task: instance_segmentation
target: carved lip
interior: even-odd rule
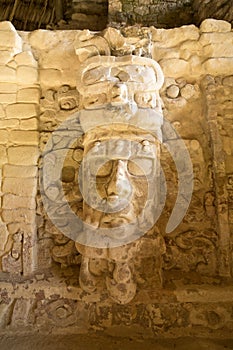
[[[111,217],[103,217],[100,222],[100,226],[104,228],[119,227],[120,227],[124,224],[127,224],[131,222],[130,218],[122,215],[123,216]]]

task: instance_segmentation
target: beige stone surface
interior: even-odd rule
[[[8,137],[8,132],[5,130],[0,130],[0,144],[7,144],[9,138]]]
[[[190,73],[190,66],[189,62],[182,59],[177,59],[173,58],[175,59],[163,59],[159,62],[165,75],[165,76],[178,78],[184,76],[188,76]]]
[[[228,23],[209,20],[203,23],[200,30],[193,25],[166,30],[139,26],[108,30],[104,32],[39,30],[32,33],[19,33],[22,38],[24,52],[18,53],[13,60],[14,48],[10,51],[0,43],[3,53],[0,57],[0,97],[4,103],[0,104],[0,196],[1,274],[0,333],[16,335],[25,331],[71,334],[100,331],[106,331],[111,348],[123,348],[123,336],[141,339],[140,345],[127,341],[125,347],[141,348],[149,344],[142,342],[143,337],[182,337],[179,341],[155,345],[164,348],[178,347],[218,348],[221,342],[197,340],[198,336],[225,339],[232,336],[233,326],[232,307],[232,253],[231,236],[233,228],[233,167],[232,132],[233,95],[232,34]],[[95,226],[102,225],[111,228],[139,214],[147,195],[147,182],[142,179],[144,171],[149,171],[146,161],[140,170],[125,157],[136,150],[140,160],[154,161],[156,152],[160,160],[167,188],[165,208],[155,226],[136,242],[112,249],[82,247],[61,233],[48,217],[48,210],[59,204],[53,212],[61,225],[61,231],[71,223],[61,200],[65,198],[75,214]],[[49,162],[44,174],[46,203],[42,202],[38,181],[45,160],[38,156],[55,129],[79,110],[83,110],[75,122],[75,133],[81,127],[97,125],[95,129],[76,141],[68,151],[69,136],[66,128],[52,140],[56,152],[47,155]],[[180,179],[184,180],[183,195],[187,192],[192,171],[187,172],[186,154],[182,148],[182,139],[189,153],[193,169],[194,187],[188,210],[181,222],[171,233],[166,233],[166,225],[176,202]],[[85,198],[80,191],[78,174],[83,155],[100,148],[105,156],[117,152],[113,161],[98,168],[96,181],[95,162],[90,163],[90,171],[93,181],[84,182]],[[132,206],[124,208],[124,213],[99,213],[86,202],[96,188],[96,198],[100,196],[113,205],[119,198],[114,192],[121,188],[123,178],[124,195],[130,195]],[[145,132],[114,124],[111,128],[99,128],[99,122],[108,120],[127,121],[132,117],[132,126],[139,123]],[[163,144],[156,143],[151,138],[151,124],[163,139]],[[138,224],[151,220],[154,208],[145,212]],[[163,79],[155,60],[159,60],[165,76],[165,82],[159,94]],[[15,31],[9,23],[0,24],[8,34]],[[17,97],[17,103],[9,103],[5,95]],[[110,340],[117,334],[122,338],[113,345]],[[79,336],[71,345],[83,347]],[[183,335],[195,336],[195,340],[185,342]],[[154,181],[160,184],[159,201],[163,192],[163,181]],[[32,339],[23,340],[22,346],[32,344]],[[64,164],[60,164],[64,150],[66,155]],[[148,192],[151,197],[158,192],[154,189]],[[118,233],[127,235],[131,233],[122,229]],[[179,203],[181,208],[185,201],[182,196]],[[15,342],[5,342],[7,349]],[[100,348],[109,343],[99,341]],[[61,176],[63,193],[58,184]],[[162,127],[162,111],[166,121]],[[76,225],[73,234],[82,226]],[[148,58],[151,49],[153,61]],[[222,341],[221,346],[230,345]]]
[[[233,57],[233,34],[231,42],[229,39],[228,44],[227,46],[226,43],[220,43],[210,44],[206,46],[203,48],[203,52],[204,56],[209,57],[219,57],[221,51],[221,56],[224,57]]]
[[[201,34],[199,42],[204,46],[205,46],[209,44],[221,44],[224,42],[227,47],[228,43],[230,45],[232,45],[233,36],[233,32],[223,33],[219,32],[215,32],[213,33],[203,33]],[[223,57],[221,55],[221,50],[219,53],[219,57]]]
[[[35,209],[36,207],[35,197],[26,197],[22,195],[7,194],[3,196],[2,207],[2,208],[7,209],[22,208]]]
[[[11,194],[19,196],[24,196],[28,197],[31,196],[35,196],[36,190],[36,180],[33,178],[22,178],[16,177],[18,178],[7,178],[3,180],[3,184],[2,188],[5,194],[6,193]]]
[[[22,47],[22,41],[21,39],[15,30],[5,30],[1,31],[0,29],[0,47],[3,46],[5,47],[3,48],[11,48],[20,50]]]
[[[36,118],[29,118],[31,119],[20,120],[20,129],[25,130],[38,130],[38,119]]]
[[[207,60],[203,63],[203,67],[204,71],[206,74],[219,75],[231,75],[233,71],[233,57],[228,58],[222,57],[224,58],[212,58]]]
[[[5,93],[7,94],[3,93],[0,93],[0,103],[3,104],[12,104],[16,102],[16,96],[15,94]]]
[[[152,41],[157,43],[158,41],[160,47],[174,47],[185,41],[190,40],[198,40],[200,34],[199,33],[199,29],[193,25],[189,25],[191,26],[183,26],[179,28],[169,29],[168,30],[162,29],[157,29],[152,27],[151,31],[152,33]]]
[[[31,51],[24,51],[14,56],[14,59],[17,65],[20,66],[26,66],[37,67],[37,62],[34,57]]]
[[[0,105],[0,122],[1,120],[1,119],[5,117],[5,113],[4,109],[2,105]]]
[[[50,87],[54,88],[59,86],[62,85],[61,75],[61,71],[57,69],[41,69],[40,72],[40,84],[44,87]]]
[[[5,129],[5,128],[9,129],[18,128],[20,124],[20,123],[18,119],[4,119],[0,120],[0,129]]]
[[[3,82],[15,82],[16,80],[16,73],[15,69],[7,67],[8,66],[0,65],[0,81]]]
[[[231,25],[229,22],[221,20],[217,20],[212,18],[208,19],[206,19],[201,23],[200,27],[200,31],[203,32],[230,32],[231,30]]]
[[[9,163],[13,165],[15,164],[18,165],[36,165],[38,160],[39,152],[37,147],[31,146],[17,146],[13,147],[9,147],[8,150]]]
[[[4,94],[8,93],[12,94],[17,92],[18,87],[16,83],[2,83],[0,80],[0,93],[4,93]]]
[[[18,91],[17,96],[17,102],[22,103],[39,103],[40,97],[40,92],[39,88],[22,88]]]
[[[4,221],[4,222],[9,223],[16,222],[25,223],[29,223],[33,222],[34,218],[35,218],[35,214],[34,210],[27,209],[23,208],[15,208],[13,209],[3,209],[2,212],[2,217]]]
[[[6,147],[2,145],[0,145],[0,165],[2,165],[6,163],[7,163],[7,158]]]
[[[1,66],[2,64],[4,65],[8,63],[8,62],[12,60],[13,56],[13,52],[10,51],[10,50],[4,49],[6,50],[1,50],[0,53],[0,62]]]
[[[13,177],[19,178],[17,177],[24,178],[29,178],[36,177],[37,173],[37,167],[35,166],[26,166],[14,165],[6,164],[3,168],[3,176],[6,177],[15,178]]]
[[[15,130],[10,132],[10,142],[17,145],[17,144],[24,145],[38,145],[39,137],[39,133],[36,131],[25,131]]]
[[[30,84],[34,84],[38,82],[38,72],[37,68],[32,67],[28,66],[24,65],[26,66],[18,66],[17,70],[16,71],[17,76],[17,80],[20,84],[24,85],[23,84],[27,85]]]
[[[26,104],[26,105],[22,103],[14,103],[16,104],[11,104],[6,107],[6,117],[10,119],[24,119],[31,118],[37,116],[37,112],[36,105],[34,104]]]

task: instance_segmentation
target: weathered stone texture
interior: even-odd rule
[[[38,161],[38,131],[36,118],[38,113],[37,106],[39,102],[38,81],[38,74],[37,63],[30,50],[23,51],[23,41],[12,25],[8,22],[0,22],[0,123],[0,163],[1,167],[0,172],[2,176],[1,183],[1,189],[5,194],[1,196],[1,210],[0,221],[3,221],[7,228],[5,232],[6,240],[5,246],[1,255],[1,261],[2,271],[17,275],[24,274],[26,275],[31,273],[35,264],[34,250],[35,222],[36,213],[35,210],[35,197],[37,190],[37,181],[35,168],[30,168],[33,164],[37,165]],[[10,224],[19,223],[18,229],[14,232],[10,231]],[[31,227],[30,234],[22,227],[25,221]]]
[[[28,330],[55,333],[105,331],[109,334],[117,332],[138,337],[205,335],[220,338],[232,337],[232,288],[233,176],[233,133],[232,126],[233,104],[233,69],[232,32],[228,22],[211,20],[203,21],[200,29],[192,25],[168,30],[163,29],[130,27],[122,29],[122,33],[112,27],[98,34],[87,31],[38,31],[31,33],[20,33],[25,45],[9,48],[0,46],[0,260],[1,278],[0,333]],[[85,249],[61,233],[49,219],[38,192],[38,174],[43,164],[40,154],[56,129],[71,116],[84,109],[81,122],[77,118],[73,133],[98,122],[112,107],[124,103],[129,109],[140,106],[142,110],[157,109],[167,120],[162,129],[163,143],[157,149],[167,186],[167,200],[162,214],[155,227],[137,243],[107,253],[102,249]],[[52,145],[56,151],[47,150],[49,161],[43,190],[49,199],[48,205],[64,196],[76,215],[86,215],[86,219],[98,224],[98,215],[92,218],[90,208],[83,206],[83,197],[78,185],[78,172],[90,139],[80,137],[70,146],[69,128],[63,128],[61,134],[54,133]],[[191,202],[183,221],[170,233],[166,233],[166,225],[176,201],[178,189],[178,173],[169,150],[173,150],[177,164],[185,175],[184,155],[181,145],[183,140],[189,152],[193,168],[194,186]],[[145,19],[149,8],[157,4],[150,0],[140,3],[113,1],[110,5],[117,18],[125,20],[119,13],[132,7],[135,15]],[[161,92],[162,103],[155,86],[162,81],[159,69],[148,67],[149,55],[162,66],[165,79]],[[0,23],[0,29],[20,44],[13,27],[8,23]],[[61,221],[61,227],[66,226],[70,221],[61,205],[55,214]],[[140,144],[139,151],[148,152],[150,145],[146,135]],[[101,129],[103,138],[116,137],[117,126],[110,133],[108,129]],[[140,186],[137,195],[141,199],[134,203],[134,208],[143,201],[146,186]],[[78,2],[75,8],[86,16],[87,2]],[[99,130],[91,136],[97,149],[101,144]],[[67,151],[62,171],[58,172],[63,150]],[[149,121],[142,118],[143,112],[138,119],[145,129]],[[99,192],[106,189],[101,178],[98,183]],[[53,184],[49,183],[50,173],[55,174]],[[92,191],[92,184],[88,183],[87,194]],[[82,70],[89,61],[89,71]],[[103,4],[98,1],[97,12]],[[61,178],[63,194],[58,183]]]

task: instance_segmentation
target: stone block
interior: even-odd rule
[[[228,86],[232,86],[233,88],[233,75],[229,76],[228,76],[223,79],[223,85]]]
[[[1,120],[1,119],[5,117],[5,112],[2,105],[0,103],[0,122]]]
[[[8,30],[3,30],[5,31],[0,31],[0,46],[4,46],[4,48],[16,48],[20,50],[22,49],[22,40],[16,31]]]
[[[60,38],[59,37],[56,32],[47,30],[38,30],[31,32],[29,35],[29,42],[33,48],[41,50],[50,50],[59,43]]]
[[[30,233],[34,232],[35,228],[33,221],[31,222],[33,223],[21,223],[17,222],[9,223],[7,226],[9,233],[12,234],[16,233],[20,230],[21,232],[21,230],[25,233]]]
[[[20,123],[18,119],[2,119],[4,120],[0,120],[0,129],[5,129],[5,128],[9,129],[18,128]]]
[[[2,191],[6,194],[11,194],[19,196],[24,196],[28,197],[32,196],[32,197],[36,195],[37,187],[37,180],[34,178],[21,178],[17,177],[19,178],[4,178],[2,187]]]
[[[39,151],[37,147],[31,146],[17,146],[13,147],[9,147],[8,150],[9,163],[11,164],[18,165],[36,165],[38,161],[39,153]]]
[[[20,53],[16,55],[15,55],[14,59],[18,66],[24,66],[37,67],[37,62],[33,56],[32,52],[30,51],[25,51]]]
[[[7,157],[6,147],[1,145],[0,146],[0,166],[1,166],[6,163],[7,163],[8,160]]]
[[[169,30],[163,29],[157,29],[153,27],[151,27],[152,40],[154,42],[158,42],[160,43],[160,47],[174,47],[178,45],[182,42],[189,40],[198,40],[200,35],[199,33],[199,29],[193,25],[188,25],[190,26],[183,26],[178,28],[168,29]]]
[[[188,62],[184,60],[180,59],[174,59],[163,59],[158,63],[160,64],[162,69],[165,76],[169,77],[178,78],[184,76],[188,76],[190,73],[190,66]]]
[[[37,88],[22,88],[24,89],[20,89],[17,94],[17,102],[24,103],[39,103],[40,97],[40,90]]]
[[[200,31],[203,32],[230,32],[231,30],[231,23],[227,22],[227,21],[212,19],[213,18],[208,18],[203,21],[200,26]]]
[[[20,209],[15,208],[14,210],[10,210],[6,209],[2,210],[2,217],[5,223],[10,223],[14,222],[23,223],[32,223],[35,219],[35,210],[28,209],[24,208],[18,208]]]
[[[11,194],[7,194],[3,196],[3,203],[2,207],[5,209],[23,208],[34,209],[36,208],[36,204],[35,199],[34,197],[29,197],[19,196]]]
[[[211,45],[216,44],[220,44],[224,43],[226,45],[232,45],[233,41],[233,32],[225,33],[221,33],[215,32],[217,33],[203,33],[200,38],[199,42],[204,46],[208,45],[209,44]],[[223,57],[221,55],[221,52],[219,52],[219,57]]]
[[[0,22],[0,31],[12,31],[16,32],[15,28],[11,22],[9,21],[4,21]]]
[[[6,109],[6,114],[7,118],[20,119],[24,119],[31,118],[37,116],[36,104],[29,104],[15,103],[17,104],[12,104],[7,106]]]
[[[13,144],[28,145],[38,145],[39,141],[39,133],[36,131],[28,131],[18,130],[14,130],[10,132],[10,140]]]
[[[8,93],[12,94],[17,92],[18,87],[17,84],[13,83],[9,83],[5,82],[4,83],[0,82],[0,93],[6,93],[4,94]]]
[[[61,72],[60,70],[54,69],[41,69],[40,72],[40,82],[43,87],[47,87],[54,88],[58,87],[62,85]]]
[[[11,51],[7,50],[1,50],[0,53],[0,63],[1,65],[5,65],[12,60],[13,56],[13,53]]]
[[[12,104],[16,102],[16,94],[10,94],[0,93],[0,103],[3,104]]]
[[[5,130],[0,130],[0,144],[7,144],[8,140],[8,132]]]
[[[15,165],[5,164],[3,168],[3,176],[5,177],[16,178],[20,177],[21,178],[32,178],[37,176],[37,170],[38,170],[36,166],[25,166]]]
[[[16,82],[16,73],[15,69],[11,68],[6,66],[0,65],[0,82]]]
[[[180,46],[179,50],[180,58],[187,60],[191,59],[190,58],[193,54],[197,55],[197,54],[201,56],[202,54],[203,48],[199,41],[192,41],[188,40],[188,41],[183,42]]]
[[[19,66],[17,69],[17,81],[19,84],[23,84],[25,85],[30,84],[34,84],[38,82],[38,71],[37,69],[33,67],[23,66]]]
[[[211,58],[204,62],[203,67],[203,68],[207,75],[208,74],[216,76],[217,75],[231,75],[233,71],[233,58]]]
[[[20,123],[20,129],[25,130],[38,130],[38,122],[37,118],[29,118],[31,119],[21,120]]]
[[[232,37],[231,43],[227,44],[224,42],[216,44],[217,43],[208,45],[203,48],[203,52],[204,56],[209,57],[233,57],[233,34]]]

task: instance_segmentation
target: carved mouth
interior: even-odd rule
[[[120,227],[131,222],[131,221],[128,217],[122,216],[118,216],[117,218],[109,217],[110,218],[103,217],[100,223],[100,227],[105,228],[109,228]]]

